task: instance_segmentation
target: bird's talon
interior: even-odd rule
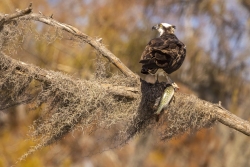
[[[177,92],[180,88],[175,82],[171,84],[174,88],[175,92],[177,89]]]

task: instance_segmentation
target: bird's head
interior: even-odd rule
[[[152,27],[152,30],[157,30],[160,34],[160,36],[165,33],[171,34],[175,34],[174,33],[176,27],[173,25],[171,25],[167,23],[160,23]]]

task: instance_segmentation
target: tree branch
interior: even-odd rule
[[[30,3],[29,7],[23,10],[20,10],[15,13],[7,15],[5,15],[1,18],[0,23],[0,30],[2,29],[3,25],[11,20],[15,19],[16,18],[22,17],[22,16],[30,14],[32,11],[32,3]]]
[[[223,124],[240,132],[248,136],[250,136],[250,122],[242,119],[233,114],[227,110],[224,109],[220,107],[218,107],[218,109],[216,111],[217,120]],[[213,106],[216,107],[216,106],[217,105]]]
[[[250,122],[242,119],[231,113],[227,110],[221,107],[217,104],[213,104],[209,102],[200,99],[196,97],[195,103],[196,106],[200,106],[201,107],[203,111],[207,111],[208,113],[212,111],[215,119],[225,125],[249,136],[250,136]],[[51,78],[49,71],[21,62],[11,58],[3,53],[1,51],[0,55],[1,59],[1,63],[5,61],[8,61],[14,64],[18,62],[19,64],[18,68],[16,69],[16,73],[27,76],[27,77],[32,76],[36,76],[33,78],[40,82],[47,83],[45,84],[50,84],[54,78]],[[111,93],[111,94],[123,97],[132,99],[136,99],[140,97],[140,91],[138,87],[115,86],[111,84],[101,84],[104,90],[105,90]],[[183,103],[181,102],[185,101],[186,104],[191,103],[193,102],[189,100],[194,98],[193,95],[181,94],[183,93],[176,92],[175,95],[176,102],[170,105],[170,108],[167,109],[166,112],[169,110],[179,108],[179,110],[187,110],[187,108],[183,107]],[[197,109],[197,112],[199,112],[199,109]]]
[[[41,14],[33,13],[31,13],[32,9],[32,4],[31,2],[29,6],[27,9],[21,10],[13,14],[8,15],[4,15],[0,21],[0,28],[7,22],[16,18],[20,18],[21,19],[38,21],[46,24],[60,29],[67,32],[80,39],[84,42],[89,44],[90,45],[102,55],[106,58],[118,68],[124,75],[128,77],[139,78],[139,76],[134,73],[121,62],[119,58],[118,58],[103,45],[102,44],[100,40],[96,40],[89,36],[81,32],[81,31],[74,27],[64,23],[61,23],[55,20],[51,17],[47,17]]]
[[[46,16],[39,14],[33,13],[27,16],[21,18],[23,19],[39,21],[40,22],[47,24],[60,29],[67,32],[80,39],[84,42],[89,44],[90,45],[102,55],[106,58],[118,68],[125,76],[135,78],[139,78],[139,76],[134,73],[121,62],[119,58],[118,58],[112,53],[98,40],[96,40],[89,36],[81,32],[81,31],[74,27],[64,23],[61,23],[55,20],[50,17],[46,17]]]
[[[134,99],[139,98],[139,96],[140,90],[138,88],[134,87],[119,86],[115,86],[111,84],[101,84],[101,86],[107,90],[109,92],[115,95],[116,95],[128,98]]]
[[[51,84],[54,78],[51,78],[50,73],[49,71],[38,68],[40,67],[33,66],[29,64],[23,63],[25,62],[18,61],[6,55],[2,52],[0,52],[0,60],[3,62],[10,62],[10,64],[8,65],[12,66],[12,64],[16,64],[18,63],[19,65],[15,72],[21,75],[24,75],[28,77],[33,76],[34,76],[34,79],[40,82],[48,84]],[[104,90],[105,90],[116,96],[121,96],[127,98],[134,99],[139,97],[139,89],[132,87],[119,86],[115,86],[111,84],[103,84],[99,85],[102,86]]]
[[[240,132],[248,136],[250,136],[250,122],[242,119],[233,114],[219,105],[217,104],[213,104],[209,102],[202,100],[196,97],[195,103],[197,104],[195,105],[201,107],[203,111],[209,112],[212,112],[213,117],[218,121],[223,124]],[[185,103],[191,103],[190,99],[192,99],[195,97],[192,95],[183,94],[178,92],[174,94],[176,101],[179,101],[181,99],[182,102],[185,101]],[[175,108],[177,107],[181,107],[179,106],[184,104],[181,102],[170,106]]]

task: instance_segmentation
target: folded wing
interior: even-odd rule
[[[177,70],[182,64],[185,58],[186,52],[185,45],[181,42],[178,39],[174,34],[169,34],[171,35],[164,35],[158,38],[155,38],[150,41],[145,48],[145,49],[141,56],[140,63],[142,63],[142,68],[141,73],[148,74],[155,74],[158,69],[160,68],[164,70],[165,72],[169,74]]]

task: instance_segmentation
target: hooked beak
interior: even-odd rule
[[[154,26],[153,25],[152,30],[154,30],[158,29],[158,24]]]

